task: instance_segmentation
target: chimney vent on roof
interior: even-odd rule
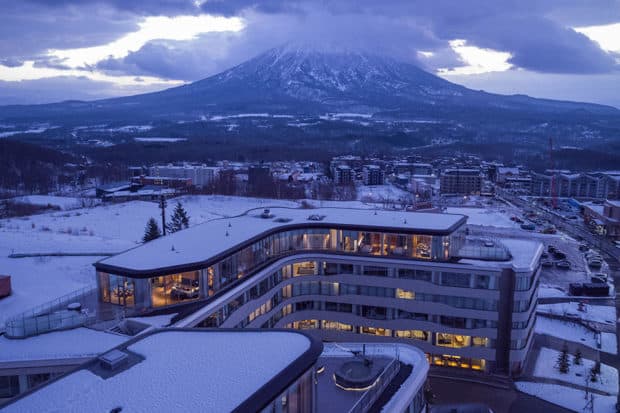
[[[117,370],[128,362],[128,354],[122,351],[116,349],[111,351],[100,356],[98,359],[102,368],[112,371],[116,371]]]

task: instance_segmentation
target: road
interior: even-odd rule
[[[539,205],[527,202],[517,197],[507,194],[502,194],[503,198],[522,209],[533,209],[540,213],[547,220],[555,225],[560,230],[576,238],[581,237],[588,244],[594,247],[600,251],[605,259],[609,267],[609,274],[614,282],[616,293],[615,299],[611,299],[605,304],[615,305],[616,309],[616,319],[620,320],[620,296],[619,292],[620,286],[620,248],[618,248],[609,240],[599,235],[591,233],[582,223],[571,220],[567,220],[556,214],[540,207]],[[599,352],[598,356],[602,363],[614,366],[620,368],[619,359],[617,355],[610,354]],[[618,329],[618,323],[616,323],[616,335],[618,347],[620,350],[620,335]],[[556,348],[561,344],[554,342]]]
[[[582,223],[575,220],[568,220],[558,215],[543,208],[536,203],[524,201],[518,197],[508,194],[502,192],[501,197],[522,209],[533,209],[562,231],[576,238],[582,238],[585,242],[599,250],[609,257],[613,258],[616,263],[620,260],[620,248],[618,248],[609,240],[601,236],[591,233]]]

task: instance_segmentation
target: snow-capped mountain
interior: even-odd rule
[[[388,57],[350,51],[324,51],[286,46],[270,50],[219,74],[190,84],[153,93],[91,102],[68,102],[46,105],[16,106],[0,107],[0,120],[35,120],[61,124],[68,122],[115,122],[159,119],[180,120],[238,113],[259,113],[305,115],[316,115],[331,112],[353,112],[395,117],[417,115],[443,118],[457,116],[464,119],[470,114],[479,117],[490,110],[502,113],[551,113],[555,115],[579,113],[588,116],[609,115],[616,116],[620,113],[617,109],[601,105],[536,99],[520,95],[506,96],[471,90],[433,75],[411,64],[398,61]]]

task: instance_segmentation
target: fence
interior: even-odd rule
[[[5,324],[5,333],[8,337],[15,338],[23,338],[40,334],[50,331],[73,328],[95,322],[98,318],[95,309],[89,309],[71,310],[66,307],[72,303],[80,303],[83,308],[86,303],[91,304],[97,302],[97,289],[96,285],[91,285],[65,295],[46,303],[45,303],[7,320]]]
[[[377,379],[372,387],[365,392],[362,396],[349,411],[349,413],[364,413],[368,411],[373,404],[381,395],[385,389],[400,370],[400,361],[396,358],[391,360],[389,364],[384,369],[380,376]]]

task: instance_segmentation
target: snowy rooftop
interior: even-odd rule
[[[95,357],[101,353],[119,345],[126,341],[128,337],[93,330],[85,328],[76,329],[49,333],[23,339],[9,339],[0,335],[0,365],[25,361],[33,361],[88,358]]]
[[[89,363],[82,368],[55,381],[5,407],[5,412],[54,412],[59,411],[92,412],[108,412],[117,407],[128,412],[151,412],[194,411],[217,412],[233,411],[259,393],[281,391],[278,387],[289,383],[314,364],[322,348],[321,344],[298,332],[272,331],[230,331],[164,330],[138,339],[120,350],[139,358],[137,362],[105,379],[100,374],[98,362]],[[309,360],[310,365],[296,364],[296,368],[290,366],[301,358]],[[273,383],[277,376],[282,379],[282,383]],[[276,398],[278,393],[264,397]],[[269,382],[269,388],[263,388]]]
[[[112,257],[101,260],[98,264],[130,271],[149,271],[194,263],[199,263],[216,256],[250,239],[272,230],[289,226],[298,226],[302,224],[308,226],[326,225],[383,228],[422,233],[450,233],[466,222],[466,216],[454,214],[427,213],[392,211],[375,211],[367,209],[326,208],[310,209],[270,208],[269,218],[262,218],[263,209],[257,208],[233,218],[215,219],[207,222],[150,242]],[[310,220],[310,216],[323,217],[319,220]]]
[[[500,243],[510,251],[511,259],[505,262],[499,261],[492,261],[473,259],[462,259],[458,262],[481,266],[504,267],[510,267],[517,271],[533,271],[536,267],[542,253],[544,249],[543,244],[537,241],[509,238],[503,238],[499,241],[492,241]]]

